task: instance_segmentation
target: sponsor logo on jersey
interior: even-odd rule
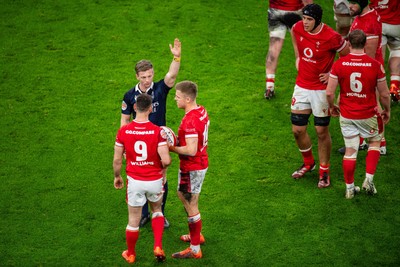
[[[342,65],[345,66],[350,66],[365,67],[371,67],[372,65],[371,63],[363,62],[348,62],[344,61],[343,63],[342,61]]]
[[[154,135],[154,130],[145,131],[131,130],[126,130],[125,132],[126,134],[141,135]]]

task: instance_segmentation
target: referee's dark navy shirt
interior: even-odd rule
[[[149,117],[149,120],[153,123],[159,126],[166,126],[166,104],[167,96],[171,88],[166,85],[163,78],[162,80],[152,84],[152,86],[148,89],[146,93],[152,96],[153,101],[152,102],[152,112]],[[136,114],[134,110],[133,106],[136,102],[136,97],[142,93],[139,88],[138,83],[136,86],[125,93],[122,104],[122,114],[128,115],[132,114],[132,117],[135,118]]]

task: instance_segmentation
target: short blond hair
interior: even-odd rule
[[[198,88],[197,84],[191,81],[182,81],[178,83],[177,82],[175,89],[176,87],[176,90],[181,92],[189,97],[190,99],[195,100],[197,96],[198,92]]]

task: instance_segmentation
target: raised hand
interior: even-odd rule
[[[171,52],[174,56],[175,57],[179,58],[181,55],[181,43],[179,39],[177,38],[175,38],[173,47],[170,43],[169,45]]]

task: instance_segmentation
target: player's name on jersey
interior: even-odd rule
[[[154,130],[143,131],[137,130],[126,130],[125,132],[126,134],[141,135],[152,135],[154,134]]]
[[[342,62],[342,65],[345,66],[356,66],[367,67],[371,67],[372,65],[371,63],[355,62]]]
[[[134,161],[129,162],[132,164],[130,165],[137,166],[143,166],[154,165],[154,162],[142,161],[136,161],[138,162]]]
[[[366,94],[362,94],[353,92],[350,93],[350,92],[346,94],[346,96],[350,96],[360,98],[367,98],[367,95]]]

